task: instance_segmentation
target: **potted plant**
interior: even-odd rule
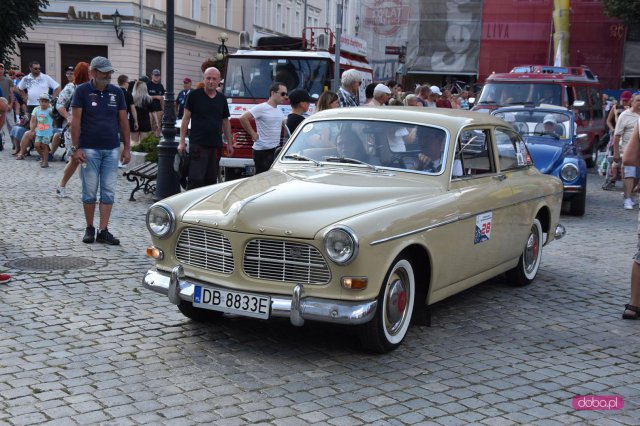
[[[131,165],[134,166],[146,161],[157,163],[158,161],[158,154],[157,147],[161,139],[152,134],[151,134],[145,138],[137,145],[132,146],[131,150],[132,158]],[[139,159],[136,157],[142,157]]]

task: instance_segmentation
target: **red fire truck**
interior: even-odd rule
[[[309,27],[304,29],[301,38],[274,36],[261,37],[254,40],[254,46],[249,46],[247,33],[243,32],[240,36],[240,50],[226,57],[224,80],[224,93],[228,100],[233,137],[234,154],[231,158],[225,150],[219,164],[227,180],[255,174],[252,156],[252,139],[242,127],[238,118],[256,104],[264,102],[268,99],[270,85],[276,81],[284,83],[290,91],[299,88],[307,90],[312,97],[317,98],[323,91],[330,90],[334,76],[335,60],[335,37],[328,28]],[[364,102],[364,87],[373,81],[373,71],[366,58],[366,43],[358,38],[343,35],[340,40],[340,70],[355,69],[361,72],[363,82],[360,88],[360,98]],[[279,106],[284,120],[291,111],[290,104]]]
[[[540,65],[523,65],[515,67],[508,73],[493,73],[487,79],[480,96],[473,110],[483,112],[489,112],[501,106],[518,105],[536,106],[542,104],[551,104],[565,107],[573,110],[576,116],[577,132],[586,136],[577,138],[578,148],[584,156],[588,166],[592,167],[595,163],[605,132],[602,101],[598,79],[587,66],[575,67],[563,67]]]

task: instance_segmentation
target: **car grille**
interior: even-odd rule
[[[234,260],[230,242],[223,234],[213,231],[195,228],[186,228],[180,234],[176,248],[176,258],[183,263],[215,272],[229,274],[233,272],[234,268]]]
[[[330,281],[331,276],[330,271],[322,255],[313,246],[285,241],[275,240],[266,240],[258,239],[249,242],[244,252],[244,272],[251,277],[261,279],[285,282],[315,284],[324,284]]]

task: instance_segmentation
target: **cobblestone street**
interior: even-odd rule
[[[286,320],[263,321],[226,317],[203,325],[189,321],[165,297],[142,288],[141,279],[151,263],[144,255],[149,240],[144,218],[153,198],[137,192],[135,202],[127,201],[133,185],[120,174],[117,199],[109,228],[122,245],[83,244],[84,220],[79,176],[74,176],[67,187],[72,198],[59,199],[54,192],[65,163],[57,161],[42,170],[33,156],[16,162],[7,144],[0,154],[0,269],[14,278],[0,287],[0,425],[147,424],[178,425],[200,424],[339,425],[389,425],[412,424],[459,425],[559,424],[640,425],[640,321],[621,321],[624,304],[628,302],[631,258],[636,249],[637,210],[623,211],[620,191],[601,191],[602,178],[590,173],[585,217],[562,216],[566,237],[545,247],[541,269],[533,285],[513,289],[498,277],[432,307],[432,327],[413,327],[401,348],[385,356],[363,353],[351,328],[308,323],[297,329]],[[608,411],[575,410],[571,399],[578,395],[610,395],[624,397],[624,409]],[[44,262],[55,255],[58,263]]]

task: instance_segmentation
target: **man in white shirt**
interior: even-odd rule
[[[29,114],[39,105],[38,97],[44,93],[48,93],[49,89],[53,90],[53,98],[56,98],[61,89],[59,84],[51,77],[41,72],[41,67],[38,61],[32,61],[29,65],[30,73],[21,79],[20,83],[17,86],[16,90],[23,99],[27,98],[27,110]],[[27,90],[27,94],[25,94],[24,90]]]
[[[269,89],[270,95],[267,101],[257,105],[242,115],[239,120],[243,128],[251,137],[253,141],[253,156],[255,167],[255,173],[257,174],[268,170],[273,162],[276,148],[280,145],[280,138],[283,125],[284,115],[277,107],[285,102],[288,96],[287,88],[283,83],[275,82]],[[251,121],[252,117],[255,120],[257,131],[252,128]]]
[[[613,161],[615,163],[620,164],[625,147],[631,138],[634,129],[638,124],[640,117],[640,92],[635,92],[631,98],[630,107],[620,114],[615,126],[613,148],[614,148]],[[637,184],[640,177],[640,167],[628,166],[624,166],[623,170],[624,176],[623,184],[624,188],[624,201],[623,205],[624,209],[630,210],[634,208],[635,203],[631,196],[634,188]]]

